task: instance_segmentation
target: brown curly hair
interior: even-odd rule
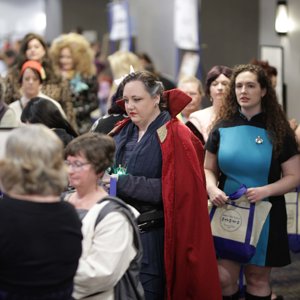
[[[265,112],[265,119],[266,129],[273,146],[275,158],[277,157],[282,149],[285,137],[288,135],[295,138],[294,134],[290,127],[283,110],[277,100],[276,93],[272,87],[271,82],[266,73],[260,66],[249,64],[244,65],[239,65],[234,67],[230,83],[228,92],[218,114],[215,124],[222,120],[232,120],[239,111],[240,107],[237,101],[235,90],[235,82],[238,75],[244,72],[250,72],[256,75],[258,83],[259,83],[261,88],[266,90],[266,94],[262,98],[261,107],[262,105],[262,111]]]

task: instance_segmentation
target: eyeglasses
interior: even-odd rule
[[[75,161],[72,163],[70,161],[66,160],[65,162],[66,166],[71,167],[73,170],[78,171],[82,171],[84,166],[87,165],[91,164],[89,162],[85,162]]]

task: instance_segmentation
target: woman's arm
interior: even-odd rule
[[[122,199],[128,199],[154,204],[154,205],[162,203],[162,195],[161,178],[147,178],[143,176],[135,176],[128,174],[119,176],[117,184],[117,195]]]
[[[248,188],[246,195],[250,202],[256,202],[268,197],[282,195],[295,189],[300,183],[300,155],[294,155],[285,162],[281,164],[282,173],[282,177],[277,181],[273,183],[260,187],[252,188]]]
[[[210,201],[212,201],[213,204],[217,206],[222,205],[227,201],[227,197],[225,193],[217,187],[218,181],[219,169],[217,159],[217,155],[212,153],[207,150],[206,149],[204,166],[206,178],[206,186]]]
[[[76,299],[82,298],[96,293],[108,291],[112,289],[125,273],[136,254],[133,241],[133,230],[130,223],[124,215],[118,212],[111,212],[96,226],[94,233],[86,232],[83,226],[84,241],[83,239],[83,251],[74,281],[74,295]],[[93,229],[94,219],[92,219],[92,226],[86,227],[90,230]],[[89,238],[92,238],[91,245],[85,239]],[[86,233],[90,236],[87,238]]]

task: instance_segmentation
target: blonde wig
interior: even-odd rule
[[[112,54],[108,56],[108,59],[111,71],[113,76],[114,82],[111,91],[111,96],[117,89],[117,85],[115,81],[116,80],[122,81],[119,79],[123,78],[130,73],[130,66],[132,66],[135,72],[143,70],[143,66],[138,56],[133,53],[129,51],[123,51],[119,50],[121,51],[117,51]]]
[[[89,77],[95,75],[96,69],[94,63],[94,54],[92,49],[89,43],[85,37],[79,34],[75,33],[69,33],[67,34],[63,34],[53,40],[50,49],[50,55],[52,59],[55,71],[59,74],[61,69],[60,64],[60,57],[62,49],[67,48],[70,50],[72,56],[74,67],[74,73],[78,73],[84,77]]]
[[[8,138],[5,151],[5,158],[0,161],[0,187],[3,192],[21,195],[59,196],[67,185],[67,170],[64,163],[63,156],[63,144],[54,132],[49,129],[45,126],[40,124],[31,124],[13,130]]]

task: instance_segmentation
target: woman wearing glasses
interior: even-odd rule
[[[74,290],[73,297],[76,299],[91,299],[95,300],[106,299],[116,299],[114,288],[119,281],[126,272],[138,253],[134,241],[133,228],[126,216],[123,213],[115,211],[111,212],[98,223],[96,223],[97,217],[107,203],[107,201],[101,201],[108,195],[106,191],[99,183],[104,174],[105,170],[113,164],[115,147],[114,140],[110,137],[102,134],[94,133],[86,133],[71,141],[66,148],[65,152],[66,162],[68,168],[69,184],[76,189],[65,196],[66,200],[75,206],[82,222],[83,244],[83,251],[74,281]],[[136,288],[140,293],[140,299],[143,299],[143,293],[141,285],[137,279],[136,284]]]

